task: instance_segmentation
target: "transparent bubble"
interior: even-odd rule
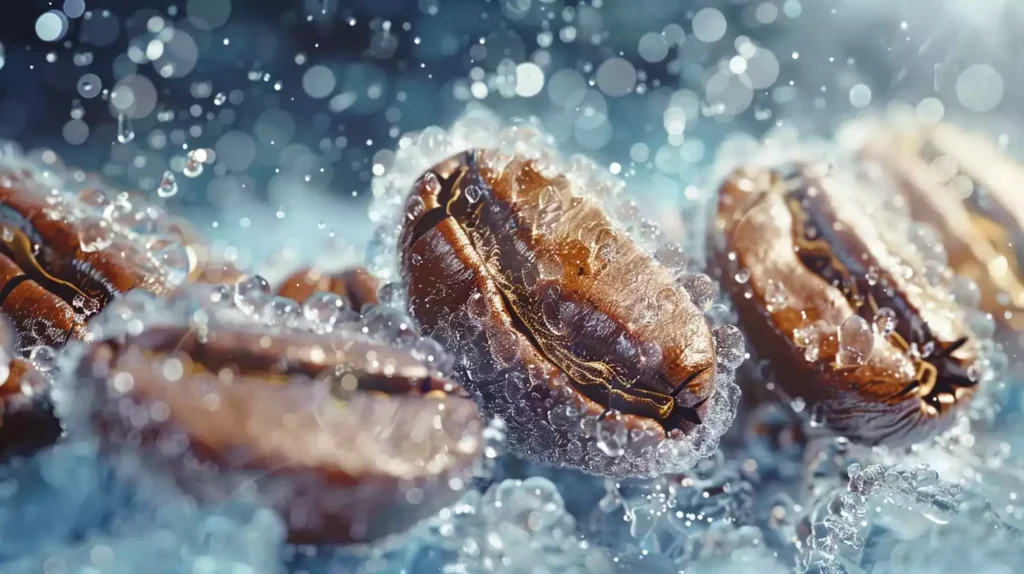
[[[260,275],[244,276],[236,282],[234,292],[233,299],[236,307],[245,313],[251,315],[264,306],[270,297],[272,292],[269,282]]]
[[[349,307],[348,302],[345,298],[330,292],[317,292],[308,298],[302,305],[302,314],[319,331],[327,332],[333,330],[337,324],[355,318],[356,314]]]
[[[718,362],[725,367],[729,369],[735,369],[745,360],[746,354],[744,338],[738,327],[726,324],[715,328],[713,332]]]
[[[839,330],[839,349],[836,357],[837,367],[848,367],[863,365],[870,356],[874,342],[874,334],[867,320],[858,315],[852,315],[844,321]]]
[[[37,370],[43,373],[48,373],[53,371],[57,368],[58,354],[54,348],[44,345],[40,345],[32,348],[29,354],[29,359],[33,364]]]
[[[695,273],[684,278],[683,284],[690,297],[692,302],[700,309],[704,311],[708,310],[717,297],[719,288],[718,284],[708,276],[700,273]]]
[[[110,246],[113,241],[113,233],[110,222],[104,219],[90,217],[81,219],[78,224],[79,241],[81,250],[86,253],[100,251]]]
[[[893,309],[886,307],[882,307],[876,311],[873,321],[875,330],[881,337],[887,337],[894,332],[898,324],[896,314]]]
[[[619,457],[623,455],[629,439],[628,432],[621,414],[618,411],[612,410],[607,412],[603,418],[597,422],[596,433],[596,445],[603,453],[610,457]]]
[[[272,296],[265,304],[261,311],[261,317],[265,324],[276,326],[286,326],[294,324],[301,314],[300,305],[292,299],[281,296]]]

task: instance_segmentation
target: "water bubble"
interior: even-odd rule
[[[149,238],[146,242],[146,255],[161,271],[168,285],[179,285],[183,283],[192,269],[192,263],[187,248],[175,235],[159,235]]]
[[[688,265],[689,257],[681,245],[674,243],[668,243],[660,246],[655,253],[655,257],[672,275],[677,280],[684,274]]]
[[[769,311],[776,311],[785,308],[788,301],[789,295],[787,291],[781,282],[774,280],[769,280],[765,293],[766,303],[770,307]]]
[[[157,191],[157,195],[162,198],[170,198],[177,194],[178,190],[178,186],[174,174],[170,171],[165,171],[161,180]]]
[[[272,292],[270,285],[266,279],[259,275],[241,277],[235,284],[235,288],[233,298],[236,307],[247,314],[253,314],[257,309],[261,309],[266,303]]]
[[[272,296],[265,304],[261,312],[261,318],[267,325],[285,326],[293,324],[300,315],[300,307],[298,303],[292,299],[281,296]]]
[[[548,413],[548,422],[556,429],[565,429],[569,427],[575,418],[571,412],[571,407],[567,405],[555,405]]]
[[[707,311],[718,296],[718,284],[707,275],[700,273],[696,273],[686,277],[683,281],[683,285],[689,295],[691,300],[697,307],[703,311]]]
[[[220,92],[215,95],[214,99],[214,103],[216,106],[220,106],[224,104],[227,100],[227,96],[224,92]]]
[[[362,318],[361,323],[363,332],[373,338],[393,344],[400,344],[405,345],[414,343],[418,337],[417,332],[418,326],[413,318],[399,309],[382,305],[377,305],[365,312]]]
[[[732,325],[727,324],[716,327],[713,332],[718,362],[728,369],[736,369],[745,359],[746,355],[744,339],[742,334],[738,328]]]
[[[895,331],[898,323],[895,311],[887,307],[881,307],[875,314],[873,320],[875,330],[881,337],[887,337]]]
[[[317,292],[307,299],[302,306],[303,316],[319,331],[328,332],[334,329],[335,325],[355,317],[355,313],[350,309],[346,299],[334,293],[328,292]]]
[[[858,315],[852,315],[844,321],[839,330],[839,346],[836,358],[837,366],[842,367],[858,366],[864,364],[870,356],[874,342],[874,335],[871,327],[865,319]]]
[[[618,411],[610,410],[597,422],[596,433],[596,446],[609,457],[618,457],[623,455],[628,442],[628,431],[626,427],[622,416]]]
[[[52,347],[45,345],[40,345],[32,348],[29,354],[29,359],[33,364],[37,370],[43,373],[48,373],[57,368],[58,355],[57,351]]]
[[[79,244],[82,251],[86,253],[100,251],[110,246],[113,241],[113,233],[111,228],[111,224],[108,220],[91,217],[81,219],[78,223]]]
[[[734,276],[735,281],[740,284],[745,284],[750,278],[751,273],[749,269],[740,269]]]
[[[801,397],[795,397],[791,402],[791,406],[794,412],[798,413],[803,412],[806,407],[806,401]]]

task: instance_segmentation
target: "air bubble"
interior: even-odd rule
[[[599,449],[609,457],[620,457],[625,453],[625,449],[628,443],[628,430],[625,425],[622,415],[615,410],[611,410],[606,413],[604,417],[597,422],[596,435],[596,444]]]
[[[356,314],[350,309],[346,299],[334,293],[328,292],[317,292],[308,298],[302,305],[302,314],[314,327],[318,332],[331,332],[337,324],[356,318]]]
[[[54,348],[46,345],[40,345],[32,348],[29,354],[29,359],[37,370],[43,373],[48,373],[53,371],[57,368],[58,354]]]
[[[723,366],[731,370],[736,369],[746,358],[745,342],[742,334],[738,328],[732,325],[727,324],[716,327],[713,332],[718,362]]]
[[[297,302],[289,298],[281,296],[272,296],[265,304],[261,312],[261,318],[265,324],[273,326],[288,326],[294,324],[301,314],[300,307]]]
[[[247,314],[251,315],[264,306],[272,293],[270,285],[266,279],[259,275],[241,277],[236,283],[233,298],[235,304],[238,309]]]
[[[874,328],[880,337],[887,337],[896,331],[897,323],[897,318],[894,310],[887,307],[883,307],[878,309],[873,318]]]
[[[849,367],[862,365],[867,361],[872,351],[874,343],[874,336],[872,328],[864,318],[858,315],[852,315],[843,322],[839,330],[839,346],[836,361],[838,367]]]
[[[700,273],[695,273],[687,277],[683,280],[683,284],[691,300],[697,308],[703,311],[709,310],[714,302],[718,295],[718,284],[707,275]]]

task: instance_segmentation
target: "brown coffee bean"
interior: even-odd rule
[[[206,502],[217,503],[242,494],[255,494],[257,500],[278,510],[287,524],[290,541],[306,543],[345,543],[371,540],[407,528],[412,523],[455,501],[470,478],[467,474],[482,447],[482,426],[476,407],[460,387],[411,353],[367,338],[356,327],[318,334],[296,328],[273,327],[247,322],[219,307],[210,307],[201,325],[169,325],[161,320],[169,315],[154,313],[155,324],[134,335],[116,332],[117,322],[103,322],[104,338],[85,352],[75,374],[81,396],[77,398],[110,449],[152,470],[173,477],[183,490]],[[176,305],[196,291],[184,288],[167,303]],[[111,310],[120,318],[132,310],[115,304]],[[139,311],[137,318],[145,324],[151,318]]]
[[[121,197],[112,199],[95,190],[87,190],[76,195],[69,192],[42,190],[33,173],[0,165],[0,253],[8,260],[3,294],[12,295],[21,275],[67,304],[51,306],[52,296],[35,308],[52,324],[70,327],[63,316],[69,305],[82,320],[95,314],[114,297],[136,288],[163,295],[185,278],[173,276],[177,266],[187,266],[187,261],[175,261],[175,256],[187,257],[184,249],[178,254],[173,249],[182,247],[169,233],[163,238],[158,234],[144,234],[130,227],[159,230],[167,227],[167,221],[146,219],[152,215],[145,205],[133,204]],[[81,332],[69,330],[72,336]],[[21,273],[11,275],[15,268]]]
[[[53,413],[53,407],[49,400],[50,381],[27,361],[22,359],[13,359],[8,363],[6,378],[0,384],[0,460],[6,460],[12,456],[30,454],[55,442],[63,432],[61,425]]]
[[[94,187],[72,193],[73,181],[28,165],[16,157],[6,155],[0,163],[0,310],[11,322],[15,338],[0,357],[0,362],[8,362],[13,355],[29,356],[36,351],[44,358],[46,375],[24,369],[29,363],[12,363],[12,375],[1,389],[6,412],[0,438],[0,457],[27,451],[46,444],[58,437],[61,430],[49,403],[48,373],[55,368],[50,358],[70,339],[89,339],[86,322],[114,298],[135,288],[163,294],[185,279],[187,262],[176,257],[186,253],[170,232],[166,215],[137,199],[129,200],[127,195],[111,198]]]
[[[870,134],[859,149],[862,157],[882,166],[885,173],[899,184],[915,217],[929,222],[938,231],[949,258],[949,265],[957,276],[973,279],[980,291],[980,308],[991,314],[1005,331],[1015,334],[1024,327],[1024,206],[1018,186],[1024,179],[1024,167],[997,148],[994,142],[978,134],[963,131],[949,124],[914,126],[903,131],[881,126],[865,126]]]
[[[380,281],[363,268],[351,268],[335,273],[330,273],[314,268],[305,268],[295,272],[282,282],[276,293],[302,303],[316,292],[330,292],[345,298],[357,312],[370,305],[378,304],[377,292]]]
[[[402,270],[408,282],[410,311],[426,331],[455,355],[464,383],[487,412],[506,418],[511,448],[531,459],[606,474],[647,476],[684,468],[712,450],[732,417],[716,389],[716,349],[709,324],[674,277],[609,220],[595,199],[584,195],[563,176],[522,157],[506,158],[487,151],[472,151],[450,158],[426,173],[415,185],[405,205],[405,224],[400,238]]]
[[[855,441],[903,445],[926,438],[948,427],[972,396],[979,374],[977,339],[965,324],[963,312],[944,288],[928,283],[920,269],[922,258],[907,245],[884,210],[864,211],[871,191],[840,175],[814,165],[783,170],[754,168],[737,170],[721,188],[716,223],[724,241],[721,263],[743,325],[759,355],[772,361],[778,383],[793,399],[806,405],[812,419]]]

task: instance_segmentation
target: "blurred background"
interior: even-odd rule
[[[632,182],[631,188],[648,211],[671,213],[686,199],[724,137],[738,133],[758,135],[779,124],[822,133],[850,114],[902,101],[928,122],[951,116],[1018,119],[1024,61],[1011,45],[1021,29],[1024,5],[1005,0],[360,0],[19,0],[0,7],[0,136],[29,149],[55,149],[69,164],[101,173],[120,186],[158,195],[171,209],[190,214],[226,238],[241,239],[256,252],[272,223],[279,242],[304,240],[307,230],[329,228],[358,242],[370,233],[365,214],[371,178],[389,167],[400,133],[448,123],[471,102],[483,103],[507,118],[538,116],[566,152],[585,152]],[[994,122],[994,129],[1012,132],[1007,123]],[[166,184],[167,172],[174,178],[174,194]]]

